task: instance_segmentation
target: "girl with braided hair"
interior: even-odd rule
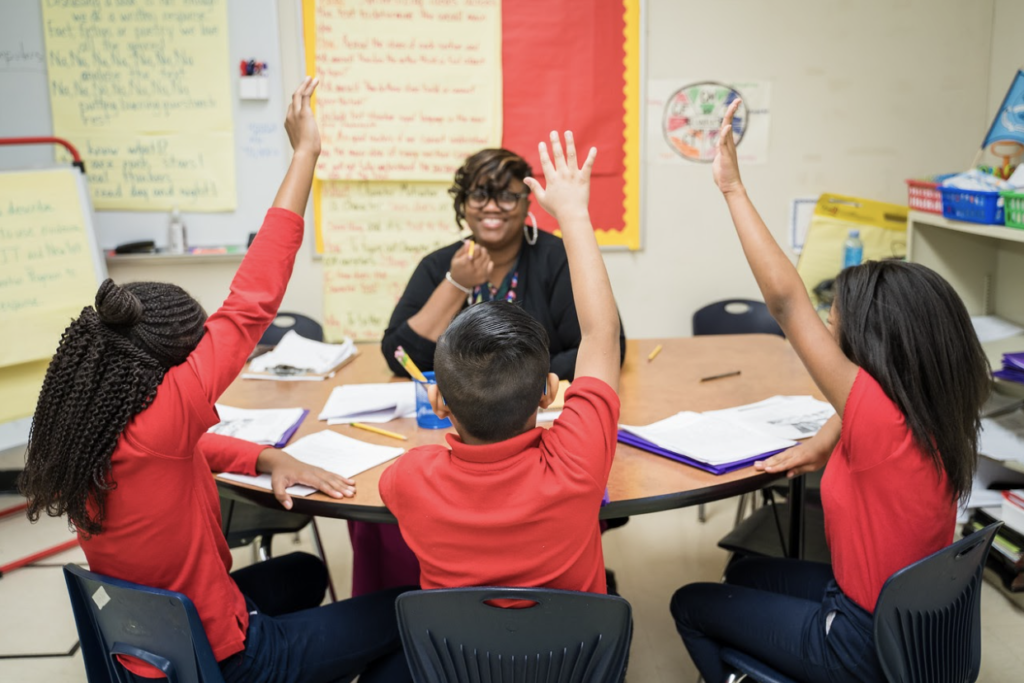
[[[108,279],[100,286],[95,299],[65,331],[49,368],[35,410],[22,483],[33,521],[43,514],[68,516],[93,571],[138,583],[185,593],[194,603],[226,681],[333,681],[359,673],[361,681],[411,681],[400,645],[393,602],[401,590],[382,592],[320,607],[327,584],[326,569],[318,559],[300,552],[266,561],[230,574],[231,558],[221,527],[218,493],[210,472],[269,473],[282,506],[291,508],[286,486],[302,482],[335,497],[353,496],[355,482],[300,462],[280,450],[206,432],[219,419],[213,404],[239,373],[253,347],[274,318],[284,294],[303,235],[303,215],[320,149],[319,133],[309,104],[317,81],[307,78],[294,94],[284,123],[295,154],[266,219],[234,278],[225,304],[208,318],[199,303],[176,285],[148,282],[117,285]],[[160,671],[130,657],[120,657],[131,681],[162,679]]]

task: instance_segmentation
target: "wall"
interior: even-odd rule
[[[991,49],[988,101],[988,116],[989,122],[994,118],[1017,71],[1024,67],[1024,43],[1021,39],[1021,31],[1024,26],[1024,3],[1019,0],[996,0],[994,10],[993,33]]]

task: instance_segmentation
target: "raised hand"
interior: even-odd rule
[[[541,206],[561,223],[568,217],[587,213],[589,200],[589,188],[591,172],[597,152],[596,148],[591,148],[581,168],[577,166],[577,157],[572,131],[565,131],[565,154],[557,131],[552,131],[550,137],[554,164],[544,142],[539,143],[539,151],[542,170],[545,178],[546,188],[533,178],[525,178],[525,182]]]
[[[478,244],[473,245],[472,250],[469,240],[453,255],[450,265],[450,271],[453,279],[460,285],[471,288],[487,282],[494,266],[486,248]]]
[[[293,94],[286,116],[285,126],[292,148],[296,153],[305,152],[318,156],[321,149],[320,135],[315,118],[310,105],[310,99],[318,84],[318,79],[307,76]]]
[[[740,175],[735,142],[731,123],[738,108],[742,101],[738,98],[730,104],[725,115],[716,145],[717,152],[713,164],[713,176],[716,184],[724,195],[743,188]]]

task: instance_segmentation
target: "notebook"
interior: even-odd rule
[[[257,379],[283,381],[321,381],[333,376],[334,371],[353,358],[358,352],[352,339],[346,339],[340,344],[329,344],[304,338],[293,330],[286,333],[273,349],[252,359],[247,369],[242,375],[242,379]]]
[[[319,420],[326,420],[329,425],[348,424],[353,422],[374,423],[383,423],[403,417],[414,417],[416,408],[415,384],[411,382],[394,382],[390,383],[350,384],[334,388],[319,416]]]
[[[216,403],[216,409],[221,421],[210,428],[208,432],[229,436],[259,444],[270,445],[281,449],[295,433],[309,411],[301,408],[285,409],[243,409]]]

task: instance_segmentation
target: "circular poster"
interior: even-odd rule
[[[710,81],[705,81],[686,85],[671,95],[665,106],[662,124],[665,139],[673,150],[685,159],[698,162],[710,162],[714,159],[717,141],[724,116],[730,103],[741,96],[737,91],[724,84]],[[736,112],[732,122],[733,130],[737,145],[741,141],[747,126],[747,106],[743,102]]]

